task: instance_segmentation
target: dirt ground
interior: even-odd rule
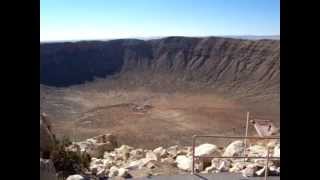
[[[135,147],[148,148],[154,148],[159,146],[184,145],[190,146],[192,142],[191,135],[198,134],[243,135],[245,130],[246,115],[247,111],[251,112],[252,117],[256,117],[274,120],[278,125],[279,119],[279,105],[273,105],[267,108],[263,106],[246,104],[210,93],[166,93],[154,92],[145,89],[127,90],[116,90],[100,91],[84,89],[69,89],[41,89],[41,111],[46,112],[52,120],[54,130],[58,137],[67,136],[74,140],[80,140],[105,133],[112,133],[117,136],[120,144],[127,144]],[[222,141],[203,139],[198,142],[211,142],[222,145],[228,142]],[[255,135],[252,126],[249,133]],[[259,104],[267,104],[263,102]]]

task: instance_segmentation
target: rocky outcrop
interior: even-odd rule
[[[119,147],[110,149],[103,151],[103,155],[99,157],[92,157],[89,169],[90,174],[99,178],[116,177],[130,177],[137,172],[142,171],[146,174],[149,174],[154,170],[165,167],[190,172],[192,169],[192,148],[188,147],[172,146],[167,148],[159,147],[152,150],[144,149],[139,149],[126,145],[122,145]],[[195,171],[203,173],[217,173],[221,172],[242,173],[244,177],[257,176],[262,176],[264,173],[266,168],[265,166],[267,161],[259,159],[247,159],[245,162],[244,159],[218,159],[216,158],[208,160],[200,158],[195,160]],[[208,143],[202,144],[195,147],[195,156],[222,156],[242,156],[244,150],[243,141],[234,141],[224,148]],[[248,144],[246,151],[248,156],[254,156],[258,157],[266,155],[268,147],[269,146],[271,155],[280,155],[280,144],[276,141],[265,144],[257,142],[257,144]],[[100,143],[113,142],[112,144],[117,145],[114,135],[108,134],[103,138],[100,136],[86,140],[85,142],[90,142],[93,147]],[[279,164],[275,162],[278,160],[269,160],[269,174],[278,175],[280,174]],[[92,151],[92,149],[83,147],[79,147],[80,151]],[[70,150],[74,150],[74,144],[81,144],[82,142],[77,142],[66,149]],[[144,170],[149,170],[148,173]]]
[[[77,175],[72,175],[68,176],[66,180],[86,180],[86,178],[81,175],[75,174]]]
[[[52,129],[51,124],[46,115],[47,114],[41,114],[40,117],[40,152],[49,151],[51,150],[49,149],[53,146],[54,142],[54,136],[52,132]]]
[[[101,157],[103,156],[105,151],[110,151],[114,150],[117,146],[117,142],[116,137],[110,134],[106,134],[88,139],[85,141],[78,142],[74,142],[72,145],[68,147],[68,150],[75,151],[87,152],[91,157]]]
[[[55,168],[52,161],[49,159],[44,159],[40,158],[40,179],[43,180],[58,180],[56,173]]]

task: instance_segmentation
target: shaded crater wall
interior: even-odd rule
[[[162,39],[145,41],[132,39],[115,40],[103,42],[101,41],[95,41],[68,43],[55,43],[41,44],[41,50],[40,83],[53,86],[68,86],[81,83],[92,80],[96,77],[107,77],[111,75],[120,74],[124,72],[148,72],[148,74],[156,75],[169,74],[173,77],[187,81],[193,81],[200,82],[210,85],[224,85],[239,86],[248,85],[257,86],[264,88],[275,87],[276,91],[279,91],[280,73],[280,41],[276,40],[263,40],[255,41],[215,37],[204,38],[170,37]],[[141,75],[141,79],[145,78]]]

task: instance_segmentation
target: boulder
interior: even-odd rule
[[[166,150],[166,149],[163,148],[163,147],[159,147],[153,150],[153,151],[158,157],[163,158],[167,156],[168,154]]]
[[[155,162],[156,161],[151,161],[147,162],[144,166],[150,169],[152,169],[156,167]]]
[[[105,168],[99,168],[96,174],[97,176],[101,178],[106,177],[106,176],[108,172]]]
[[[115,149],[115,151],[117,155],[118,158],[117,159],[125,160],[125,161],[129,159],[130,155],[130,152],[133,148],[129,146],[126,145],[122,145],[121,147]]]
[[[146,154],[146,159],[151,160],[157,161],[160,160],[160,155],[155,153],[152,151],[148,151]]]
[[[124,177],[128,177],[129,174],[127,169],[123,168],[119,168],[118,171],[118,176],[126,178]]]
[[[43,180],[58,180],[56,173],[55,168],[52,161],[49,159],[44,159],[40,158],[40,179]]]
[[[195,156],[208,156],[220,154],[218,152],[218,147],[216,145],[212,144],[209,144],[208,143],[200,145],[195,148]]]
[[[220,153],[217,146],[213,144],[204,144],[197,146],[195,149],[195,156],[220,156]],[[205,168],[209,166],[210,166],[211,160],[212,159],[200,159],[200,161],[197,161],[198,169],[202,171]]]
[[[192,158],[190,157],[188,157],[184,155],[181,155],[177,156],[176,160],[177,166],[178,168],[186,171],[191,171],[192,169]]]
[[[269,173],[268,174],[275,176],[279,176],[280,174],[280,168],[281,167],[271,166],[269,168]]]
[[[223,154],[223,156],[239,156],[243,155],[244,149],[244,145],[243,141],[237,140],[239,141],[235,141],[228,145]]]
[[[233,163],[231,169],[230,167],[229,172],[235,173],[239,173],[240,172],[244,169],[245,169],[248,163],[249,162],[239,162],[241,161]]]
[[[135,149],[131,151],[130,152],[130,159],[134,160],[138,160],[139,159],[144,158],[145,154],[143,150],[141,149]]]
[[[169,157],[161,159],[161,163],[165,163],[171,165],[172,166],[176,166],[177,163],[175,161],[172,157]]]
[[[74,175],[72,175],[68,176],[66,180],[86,180],[86,178],[80,175],[76,174]]]
[[[258,167],[254,164],[248,164],[250,165],[246,166],[246,168],[242,170],[242,175],[245,177],[252,177],[254,176],[256,171],[257,171]]]
[[[178,154],[178,147],[176,144],[175,146],[171,146],[168,148],[167,149],[167,153],[168,153],[170,157],[175,158],[176,158],[176,157]]]
[[[267,154],[267,149],[268,151],[267,147],[260,145],[252,145],[254,146],[250,146],[248,150],[249,151],[248,154],[249,158],[250,156],[257,157],[265,157]]]
[[[101,135],[96,137],[85,140],[86,141],[76,142],[75,144],[79,145],[81,152],[86,152],[92,157],[101,157],[103,156],[105,151],[110,151],[114,150],[117,146],[117,142],[115,136],[114,136],[111,134],[104,134],[106,135]]]
[[[265,165],[264,167],[254,173],[258,176],[264,176],[266,168]]]
[[[117,176],[118,176],[118,172],[119,174],[118,169],[116,166],[112,166],[109,170],[109,172],[108,177],[111,178]]]
[[[225,172],[229,171],[229,170],[231,166],[231,162],[228,160],[224,160],[226,159],[222,160],[221,160],[219,165],[217,169],[218,170],[221,172]]]
[[[273,157],[280,157],[280,144],[278,144],[274,147],[273,152]]]

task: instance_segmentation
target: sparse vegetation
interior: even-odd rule
[[[91,157],[86,153],[75,152],[69,151],[67,151],[64,149],[72,143],[67,137],[65,137],[60,140],[55,139],[55,143],[51,149],[50,152],[46,152],[46,156],[48,156],[52,160],[56,170],[60,176],[64,178],[72,174],[77,174],[83,172],[84,169],[88,168],[90,163]]]

